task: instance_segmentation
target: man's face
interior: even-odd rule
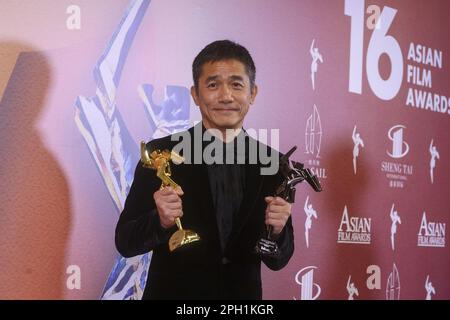
[[[200,109],[202,116],[203,123],[206,129],[214,128],[223,132],[227,129],[238,129],[242,127],[243,121],[248,111],[250,104],[252,104],[257,93],[257,86],[251,88],[249,78],[245,70],[244,64],[236,60],[222,60],[212,63],[210,62],[203,65],[201,74],[198,83],[198,88],[192,87],[191,92],[193,99]]]

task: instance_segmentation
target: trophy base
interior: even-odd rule
[[[257,244],[255,248],[256,252],[261,255],[264,256],[277,256],[279,253],[279,249],[277,243],[271,240],[265,239],[260,239]]]
[[[170,237],[169,242],[169,249],[171,252],[181,247],[192,243],[200,240],[200,238],[197,233],[191,230],[187,230],[183,229],[184,230],[179,230],[177,231]]]

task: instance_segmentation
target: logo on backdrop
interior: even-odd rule
[[[399,216],[397,211],[395,210],[394,209],[395,204],[393,204],[390,213],[390,217],[392,222],[391,227],[391,244],[392,250],[395,250],[395,235],[397,231],[397,223],[401,225],[401,221],[400,216]]]
[[[425,247],[445,247],[445,235],[446,223],[436,222],[428,222],[425,211],[423,214],[418,234],[418,246]]]
[[[314,174],[323,179],[327,178],[326,173],[326,169],[320,166],[320,156],[322,139],[323,133],[322,129],[322,125],[319,112],[317,106],[314,104],[312,113],[308,117],[306,122],[305,133],[305,153],[312,157],[306,160],[311,169]]]
[[[413,165],[405,163],[396,162],[388,161],[381,161],[381,172],[385,173],[387,180],[388,178],[389,187],[394,188],[404,188],[409,175],[410,177],[413,173]],[[400,159],[406,156],[410,149],[409,145],[404,139],[405,131],[406,127],[402,125],[395,125],[389,129],[387,136],[391,142],[390,146],[390,150],[386,150],[387,155],[388,155],[393,159]]]
[[[431,281],[429,281],[429,276],[428,274],[425,283],[425,289],[427,293],[425,299],[428,300],[432,300],[432,294],[435,295],[436,293],[435,288],[433,286]]]
[[[410,42],[409,49],[401,47],[394,30],[389,30],[396,16],[398,10],[388,6],[381,7],[373,4],[368,6],[366,12],[364,0],[345,0],[344,15],[351,17],[350,22],[349,82],[348,91],[361,95],[363,91],[363,79],[366,78],[369,86],[374,95],[380,99],[386,101],[394,99],[401,90],[403,83],[406,79],[408,89],[404,104],[410,108],[427,110],[445,115],[450,115],[450,98],[446,95],[438,94],[433,88],[433,73],[443,68],[443,52],[416,42]],[[391,69],[389,77],[383,77],[378,63],[382,55],[386,55],[390,61]],[[364,39],[364,23],[365,13],[374,12],[367,20],[367,28],[373,30],[366,47]],[[406,62],[401,51],[408,52]]]
[[[358,290],[353,282],[351,282],[351,274],[348,279],[347,285],[348,299],[349,300],[354,300],[354,295],[359,296],[359,294]]]
[[[357,217],[349,217],[348,213],[347,206],[345,206],[343,212],[340,225],[338,231],[338,243],[363,244],[371,244],[371,218]]]
[[[305,139],[306,153],[313,155],[317,158],[320,158],[320,151],[323,131],[322,133],[322,126],[319,113],[315,104],[313,107],[313,112],[307,119],[305,134]]]
[[[433,139],[432,139],[429,147],[429,151],[431,156],[430,163],[430,175],[432,185],[434,182],[434,169],[436,165],[436,159],[440,159],[438,151],[436,147],[436,146],[433,145]]]
[[[360,147],[364,147],[364,144],[362,139],[360,135],[360,133],[356,132],[356,124],[353,130],[352,137],[352,139],[354,144],[353,153],[353,163],[354,173],[356,176],[357,168],[357,158],[359,155],[359,149]]]
[[[318,268],[315,266],[309,266],[304,268],[297,272],[295,279],[296,283],[300,286],[301,290],[300,291],[300,300],[316,300],[319,296],[321,292],[320,286],[316,283],[314,283],[314,270]]]
[[[319,62],[323,63],[323,59],[322,55],[317,47],[314,47],[315,42],[314,38],[311,44],[310,51],[310,53],[312,58],[311,67],[311,75],[312,87],[314,91],[315,89],[315,77],[318,70],[318,62]]]
[[[409,152],[409,145],[403,140],[403,136],[404,130],[406,127],[402,125],[397,125],[392,127],[391,127],[389,131],[388,132],[388,136],[389,138],[392,142],[392,152],[387,151],[388,155],[395,159],[402,158]]]
[[[389,300],[399,300],[400,298],[400,279],[398,270],[394,262],[392,271],[389,275],[387,280],[386,289],[386,299]]]
[[[318,218],[316,210],[314,210],[311,203],[308,203],[309,197],[310,196],[307,196],[304,207],[304,211],[306,215],[305,226],[305,236],[306,246],[309,247],[309,230],[311,229],[312,223],[312,217],[316,218],[317,219]]]

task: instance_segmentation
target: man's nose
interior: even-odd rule
[[[222,103],[229,103],[233,102],[233,96],[232,91],[227,85],[223,85],[220,91],[219,101]]]

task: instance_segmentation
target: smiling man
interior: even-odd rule
[[[250,137],[243,128],[244,119],[254,101],[258,91],[255,81],[256,69],[252,57],[243,46],[228,40],[212,42],[198,54],[193,63],[193,73],[194,85],[191,89],[191,94],[202,115],[202,122],[180,135],[191,139],[192,150],[181,152],[187,158],[184,163],[171,166],[171,176],[182,188],[160,187],[161,183],[154,171],[137,164],[134,180],[116,228],[116,247],[125,258],[153,251],[149,275],[143,299],[262,299],[261,270],[261,260],[272,270],[279,270],[287,264],[294,251],[293,232],[291,218],[291,204],[280,198],[271,196],[282,179],[281,174],[263,175],[261,169],[265,165],[260,161],[253,162],[249,160],[265,152],[280,158],[278,152]],[[169,251],[168,240],[176,230],[176,219],[182,217],[183,228],[193,230],[200,236],[201,240],[173,251]],[[272,234],[279,247],[278,254],[271,256],[260,256],[255,250],[255,245],[266,232],[266,225],[272,226]],[[147,145],[147,151],[175,149],[178,134],[150,141]],[[217,162],[205,161],[204,156],[209,149]],[[201,131],[202,142],[195,141],[195,131]],[[211,144],[219,144],[224,148],[211,148]],[[199,157],[203,160],[199,163],[192,160]]]
[[[210,57],[211,60],[201,65],[202,61],[199,59],[194,60],[194,77],[195,84],[191,89],[191,93],[195,102],[200,108],[203,124],[206,129],[215,129],[220,130],[224,138],[228,129],[241,129],[246,115],[257,94],[257,87],[254,82],[255,74],[255,67],[252,60],[244,62],[249,64],[247,68],[242,61],[234,59],[220,60],[214,61],[220,57]]]

